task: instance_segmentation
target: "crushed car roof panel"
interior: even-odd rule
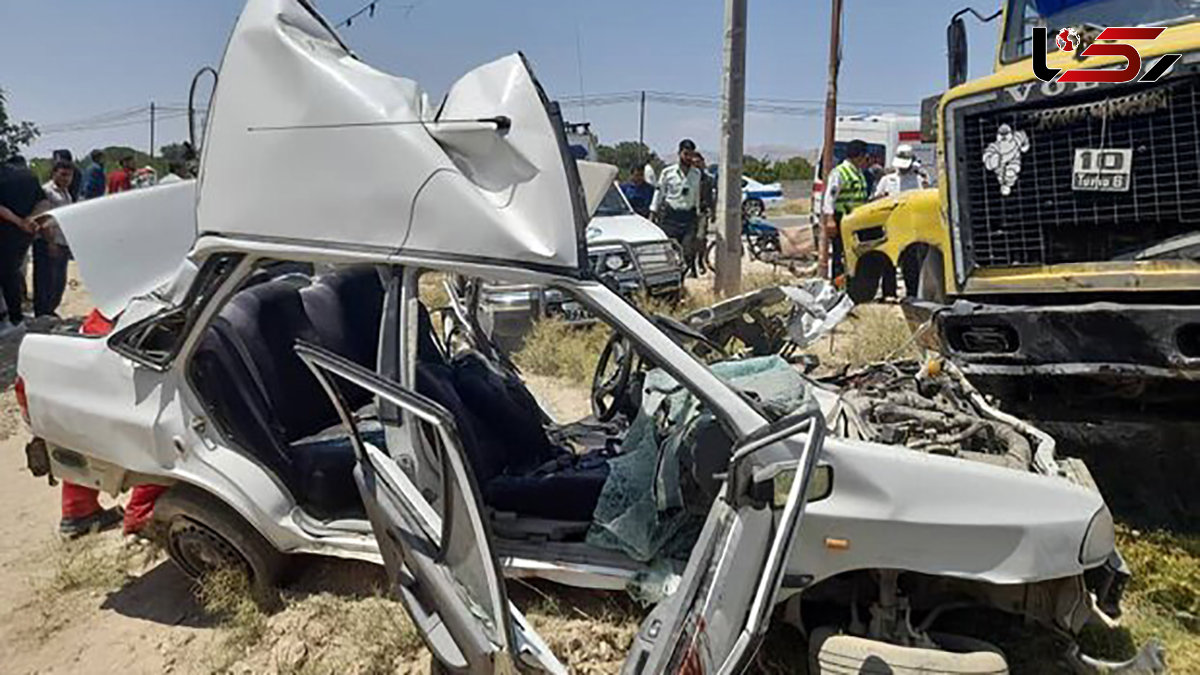
[[[567,155],[560,121],[520,55],[510,55],[471,71],[451,87],[440,107],[432,105],[415,81],[381,72],[359,61],[337,38],[328,25],[303,4],[285,0],[253,0],[246,5],[226,49],[206,131],[197,211],[198,231],[280,240],[311,241],[348,246],[507,262],[574,272],[580,268],[586,206],[574,163]]]

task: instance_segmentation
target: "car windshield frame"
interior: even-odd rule
[[[1124,0],[1094,0],[1065,7],[1047,16],[1037,14],[1037,0],[1007,0],[1000,52],[1000,63],[1011,64],[1031,57],[1032,27],[1045,24],[1051,41],[1059,29],[1069,26],[1078,26],[1084,23],[1104,27],[1113,26],[1168,25],[1200,20],[1200,0],[1146,0],[1132,4]]]

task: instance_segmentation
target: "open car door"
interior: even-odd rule
[[[509,602],[497,558],[492,551],[490,530],[479,501],[480,493],[465,457],[455,421],[443,407],[328,351],[302,343],[295,348],[333,400],[351,436],[358,462],[354,475],[384,561],[392,591],[399,597],[437,662],[448,671],[466,673],[567,672]],[[353,386],[410,413],[440,454],[443,491],[436,499],[427,499],[386,451],[375,445],[384,441],[381,435],[373,436],[345,404],[342,392]]]
[[[392,584],[437,660],[454,672],[483,673],[525,671],[566,672],[507,599],[499,564],[491,548],[490,529],[453,419],[443,407],[324,349],[302,344],[296,349],[330,394],[353,438],[358,460],[355,475]],[[811,480],[824,439],[824,420],[814,400],[806,406],[740,439],[734,447],[725,487],[712,508],[677,590],[646,618],[624,665],[625,673],[727,673],[744,671],[765,633],[807,500],[824,496],[825,490]],[[411,412],[437,446],[442,465],[443,493],[440,499],[427,500],[393,460],[360,431],[360,422],[342,401],[342,387],[363,387],[384,401]]]

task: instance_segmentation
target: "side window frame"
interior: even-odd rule
[[[118,331],[109,338],[108,345],[113,351],[141,365],[163,373],[170,369],[194,330],[200,317],[215,297],[219,295],[222,287],[235,277],[245,258],[242,253],[217,253],[205,260],[192,283],[184,299],[179,305],[168,308]],[[166,330],[173,332],[173,343],[166,350],[150,350],[145,346],[155,329],[164,327],[169,322],[182,322],[177,328],[166,326]]]

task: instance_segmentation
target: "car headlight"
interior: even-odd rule
[[[611,272],[618,272],[627,268],[630,263],[623,254],[617,253],[605,255],[603,263],[605,268]]]
[[[1100,508],[1092,518],[1089,524],[1080,549],[1079,562],[1085,566],[1093,566],[1103,563],[1115,549],[1115,535],[1113,518],[1106,504]]]
[[[807,489],[806,501],[810,503],[822,500],[828,497],[832,491],[833,471],[831,465],[817,465]],[[776,508],[783,508],[786,504],[797,473],[797,466],[793,466],[779,470],[771,479],[772,487],[772,505]]]

